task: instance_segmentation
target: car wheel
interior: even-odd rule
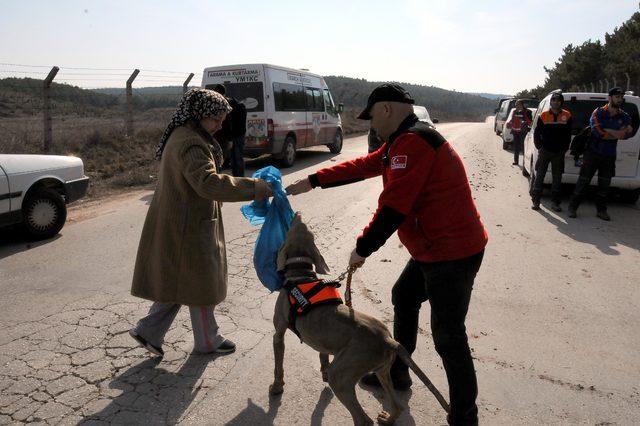
[[[502,145],[502,149],[505,150],[507,150],[509,145],[510,144],[503,139]]]
[[[285,140],[282,152],[282,157],[280,161],[282,167],[290,167],[294,164],[296,156],[295,142],[293,138],[290,136],[285,139]]]
[[[50,238],[57,234],[62,228],[66,220],[67,213],[65,201],[59,193],[51,189],[40,189],[28,195],[23,204],[22,210],[23,216],[23,224],[27,233],[31,238],[38,239],[45,239]]]
[[[633,190],[621,190],[620,193],[620,201],[624,203],[634,204],[637,203],[637,202],[640,197],[640,189],[637,189]]]
[[[341,151],[343,144],[343,139],[342,135],[340,131],[337,131],[333,143],[328,145],[328,147],[331,153],[335,154],[339,154]]]

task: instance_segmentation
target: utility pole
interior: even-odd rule
[[[135,79],[139,73],[139,69],[135,69],[129,78],[126,83],[126,104],[125,131],[126,135],[130,137],[133,136],[134,129],[133,128],[133,109],[132,88],[132,84]]]
[[[188,85],[194,76],[194,73],[190,73],[187,79],[184,81],[183,86],[183,95],[188,89]]]
[[[54,65],[44,81],[43,88],[44,114],[44,121],[43,152],[49,153],[52,140],[52,124],[51,115],[50,92],[51,85],[53,80],[59,71],[59,67],[55,66]]]

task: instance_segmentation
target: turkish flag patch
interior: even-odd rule
[[[401,155],[397,156],[393,156],[391,160],[391,164],[390,168],[393,169],[403,169],[407,167],[407,156],[405,155]]]

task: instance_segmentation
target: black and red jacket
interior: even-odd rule
[[[474,255],[484,249],[488,238],[472,197],[468,180],[462,161],[451,145],[434,129],[422,123],[412,114],[406,118],[383,146],[369,155],[323,169],[309,176],[312,186],[326,188],[347,184],[382,175],[384,185],[374,217],[357,240],[356,251],[360,256],[367,257],[379,249],[396,230],[401,241],[415,260],[426,262],[454,260]]]
[[[537,120],[536,127],[534,133],[534,144],[537,149],[543,149],[555,153],[565,152],[569,149],[571,141],[572,119],[571,113],[567,110],[561,109],[557,114],[550,110],[545,111],[540,114]]]

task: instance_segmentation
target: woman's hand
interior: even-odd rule
[[[255,186],[255,194],[254,198],[257,202],[268,198],[273,195],[272,190],[269,184],[265,181],[261,179],[256,179]]]

